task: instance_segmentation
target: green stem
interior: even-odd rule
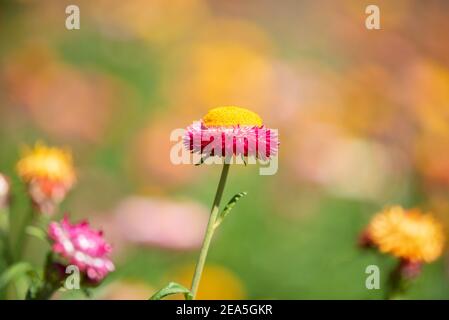
[[[400,260],[396,268],[391,271],[388,281],[387,289],[385,295],[385,300],[396,300],[403,299],[409,288],[412,283],[413,278],[408,278],[404,276],[402,268],[403,268],[403,262]]]
[[[25,300],[49,300],[58,289],[59,289],[60,285],[53,283],[52,283],[45,281],[41,287],[37,289],[38,290],[34,293],[28,291],[26,295]]]
[[[5,261],[7,266],[12,265],[14,261],[14,257],[12,245],[12,233],[10,220],[11,216],[11,211],[9,206],[2,209],[0,213],[1,224],[3,240],[3,246],[4,253],[3,251]],[[9,283],[5,289],[5,295],[6,299],[12,298],[13,299],[16,297],[15,288]]]
[[[6,208],[0,208],[0,229],[4,234],[8,234],[9,230],[9,211],[8,207],[4,207]]]
[[[33,206],[32,203],[30,209],[26,211],[25,215],[20,222],[20,226],[18,231],[16,251],[15,260],[17,261],[21,259],[24,253],[27,243],[27,238],[26,229],[28,225],[29,225],[33,222],[35,215],[35,211]]]
[[[192,299],[195,299],[198,290],[199,284],[204,267],[209,248],[215,229],[214,225],[219,212],[219,207],[222,196],[226,182],[229,170],[230,164],[225,162],[222,171],[220,179],[213,204],[206,231],[202,246],[195,270],[194,276],[192,282],[191,291]]]
[[[4,257],[7,264],[10,265],[12,262],[13,258],[11,253],[10,236],[11,232],[10,227],[10,212],[9,207],[7,207],[0,210],[0,231],[3,239],[4,251]]]
[[[31,208],[25,212],[25,216],[20,219],[15,218],[14,222],[18,224],[18,229],[15,233],[12,229],[11,219],[8,220],[9,228],[8,238],[6,242],[7,247],[8,258],[7,262],[9,266],[21,260],[26,242],[26,228],[28,224],[32,221],[34,215],[34,211],[32,205]],[[22,286],[21,281],[17,280],[14,284],[10,284],[7,289],[7,298],[17,299],[21,292],[19,287]]]

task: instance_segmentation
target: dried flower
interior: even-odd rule
[[[150,300],[158,300],[166,296],[168,291],[173,292],[173,287],[182,290],[186,299],[195,299],[197,295],[210,244],[215,230],[240,198],[244,196],[247,192],[241,192],[233,196],[223,211],[219,214],[221,201],[231,163],[230,159],[234,156],[251,157],[258,159],[269,159],[277,153],[279,144],[277,134],[275,130],[265,128],[260,117],[254,112],[238,107],[227,106],[211,109],[200,122],[189,126],[184,137],[184,142],[187,149],[194,153],[202,154],[202,160],[210,156],[220,156],[224,157],[223,167],[205,233],[198,260],[195,268],[190,291],[177,283],[170,283],[164,288],[158,291],[152,296]]]
[[[28,191],[33,202],[41,212],[52,214],[55,210],[56,205],[60,203],[74,184],[76,179],[71,153],[65,150],[52,147],[48,147],[41,143],[37,143],[34,148],[26,151],[24,155],[17,164],[17,171],[20,177],[28,186]]]
[[[184,141],[186,148],[193,152],[212,156],[216,155],[227,156],[237,155],[246,157],[251,156],[265,160],[277,154],[279,142],[276,131],[265,127],[262,122],[262,119],[255,113],[246,109],[232,106],[212,108],[199,122],[195,122],[187,128],[187,132]]]
[[[403,260],[414,262],[424,262],[429,263],[441,256],[443,250],[445,238],[441,224],[430,214],[424,214],[417,210],[405,210],[399,206],[395,206],[387,209],[374,216],[367,229],[365,235],[370,243],[375,246],[383,253],[388,253]]]
[[[88,222],[84,221],[77,224],[71,224],[66,216],[60,223],[56,222],[50,223],[48,231],[48,237],[54,241],[52,249],[56,253],[62,256],[70,264],[76,265],[90,280],[97,282],[101,280],[110,272],[114,270],[114,265],[108,256],[111,251],[111,247],[105,240],[101,231],[94,230],[90,227]]]

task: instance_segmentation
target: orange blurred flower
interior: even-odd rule
[[[396,206],[387,209],[375,215],[367,228],[366,235],[371,243],[375,245],[381,252],[390,254],[398,258],[413,262],[425,262],[429,263],[440,257],[443,251],[445,238],[441,224],[430,214],[424,214],[417,210],[404,210],[402,207]]]

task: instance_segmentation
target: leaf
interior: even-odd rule
[[[26,229],[26,231],[27,235],[35,237],[43,241],[48,243],[48,240],[47,235],[43,229],[33,226],[28,226]]]
[[[32,265],[26,262],[20,262],[11,266],[2,273],[0,277],[0,289],[2,289],[9,283],[14,280],[18,278],[22,275],[28,273],[28,272],[33,270],[33,269]]]
[[[231,212],[233,208],[239,200],[243,197],[247,195],[247,192],[241,192],[234,195],[227,204],[223,210],[219,215],[216,220],[214,226],[214,228],[216,228],[220,225],[227,215]]]
[[[186,300],[192,300],[192,296],[190,292],[190,290],[179,284],[174,282],[170,282],[167,286],[161,289],[154,294],[149,300],[160,300],[167,296],[180,293],[184,294]]]

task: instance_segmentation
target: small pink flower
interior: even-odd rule
[[[234,156],[255,157],[258,159],[266,160],[277,154],[279,142],[277,131],[264,126],[258,115],[246,109],[235,107],[219,107],[211,110],[200,120],[187,127],[187,131],[184,137],[184,143],[186,148],[192,152],[202,154],[206,156],[213,156],[217,155],[225,157]]]
[[[111,251],[111,247],[104,239],[102,232],[92,229],[86,220],[77,224],[71,224],[66,215],[60,223],[54,222],[50,223],[48,231],[49,238],[55,241],[52,248],[55,253],[60,254],[70,264],[76,265],[80,270],[85,273],[90,280],[96,281],[100,281],[110,272],[114,270],[114,265],[108,256]]]

